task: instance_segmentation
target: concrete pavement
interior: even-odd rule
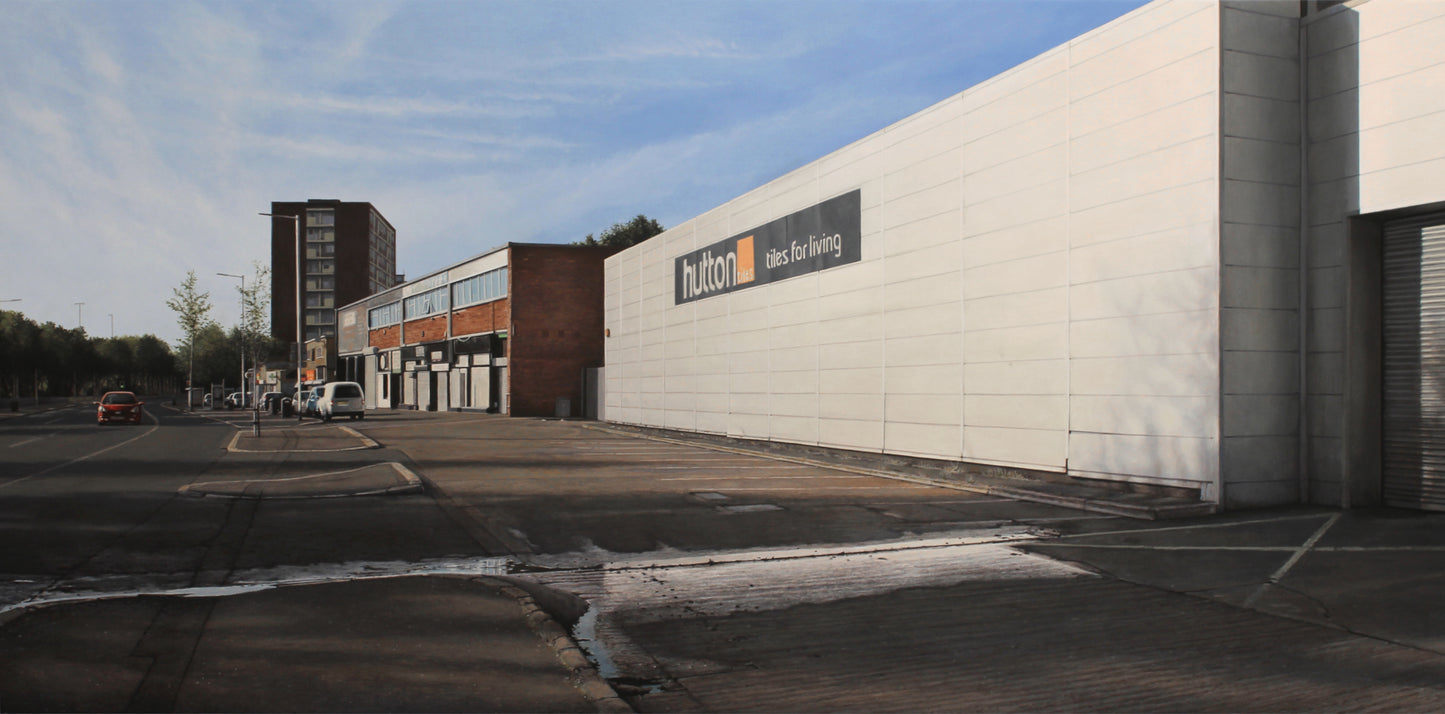
[[[1436,710],[1445,703],[1445,516],[1388,509],[1351,511],[1299,508],[1150,522],[1029,506],[984,495],[938,491],[887,505],[886,516],[918,534],[904,539],[805,548],[784,544],[761,549],[541,552],[501,513],[529,487],[541,497],[577,473],[567,466],[583,430],[589,457],[640,442],[638,436],[598,432],[568,421],[469,420],[459,432],[506,440],[504,482],[456,463],[442,480],[417,463],[405,463],[475,536],[509,549],[511,564],[496,575],[439,573],[249,587],[233,582],[193,593],[137,594],[13,609],[0,616],[0,710],[471,711],[777,711],[1237,711]],[[397,468],[379,464],[338,479],[298,479],[292,474],[208,489],[209,497],[291,498],[369,492],[396,481]],[[708,506],[738,524],[727,538],[741,543],[752,522],[778,533],[798,505],[774,497],[769,503],[724,501]],[[392,449],[407,450],[409,435],[449,424],[449,415],[412,415],[399,421],[350,425]],[[274,448],[345,448],[357,439],[309,423],[269,437]],[[770,472],[766,456],[733,455],[722,464],[761,491],[774,478],[802,479],[798,472]],[[710,445],[678,443],[648,454],[651,463],[705,462]],[[578,649],[579,639],[613,684],[608,688]],[[692,500],[736,491],[683,491]],[[849,488],[868,487],[876,476],[855,476]]]

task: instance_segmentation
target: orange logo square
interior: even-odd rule
[[[754,236],[748,236],[738,240],[736,247],[737,258],[736,263],[736,284],[750,283],[755,279]]]

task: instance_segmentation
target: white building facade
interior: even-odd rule
[[[1409,0],[1346,2],[1159,0],[606,260],[605,419],[621,423],[1057,473],[1079,478],[1186,489],[1226,508],[1296,503],[1445,506],[1431,469],[1437,436],[1444,442],[1445,412],[1433,419],[1432,340],[1445,318],[1430,314],[1432,240],[1445,252],[1445,223],[1445,3]]]

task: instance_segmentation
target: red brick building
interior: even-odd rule
[[[393,286],[396,282],[396,231],[373,205],[367,202],[346,202],[328,199],[313,199],[305,202],[272,202],[271,214],[302,217],[300,250],[304,253],[298,258],[296,222],[292,220],[271,220],[271,288],[272,334],[276,339],[291,342],[296,340],[297,265],[302,265],[305,281],[299,286],[304,306],[303,323],[304,341],[336,335],[336,308]]]
[[[519,416],[586,415],[591,398],[586,389],[586,370],[603,366],[603,260],[617,249],[567,245],[512,243],[337,309],[339,378],[363,383],[370,408],[411,408],[427,410],[483,410]]]

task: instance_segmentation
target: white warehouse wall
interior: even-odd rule
[[[976,462],[1200,489],[1206,498],[1219,498],[1221,438],[1221,6],[1198,0],[1160,0],[610,258],[606,265],[606,414],[610,421],[842,448]],[[861,189],[862,259],[857,263],[674,306],[673,259],[854,189]]]
[[[1309,477],[1315,502],[1339,503],[1347,468],[1362,474],[1370,469],[1357,455],[1348,456],[1347,431],[1355,410],[1347,398],[1347,310],[1352,252],[1349,218],[1445,202],[1445,3],[1429,0],[1370,0],[1333,8],[1305,20],[1308,104],[1307,263]]]

